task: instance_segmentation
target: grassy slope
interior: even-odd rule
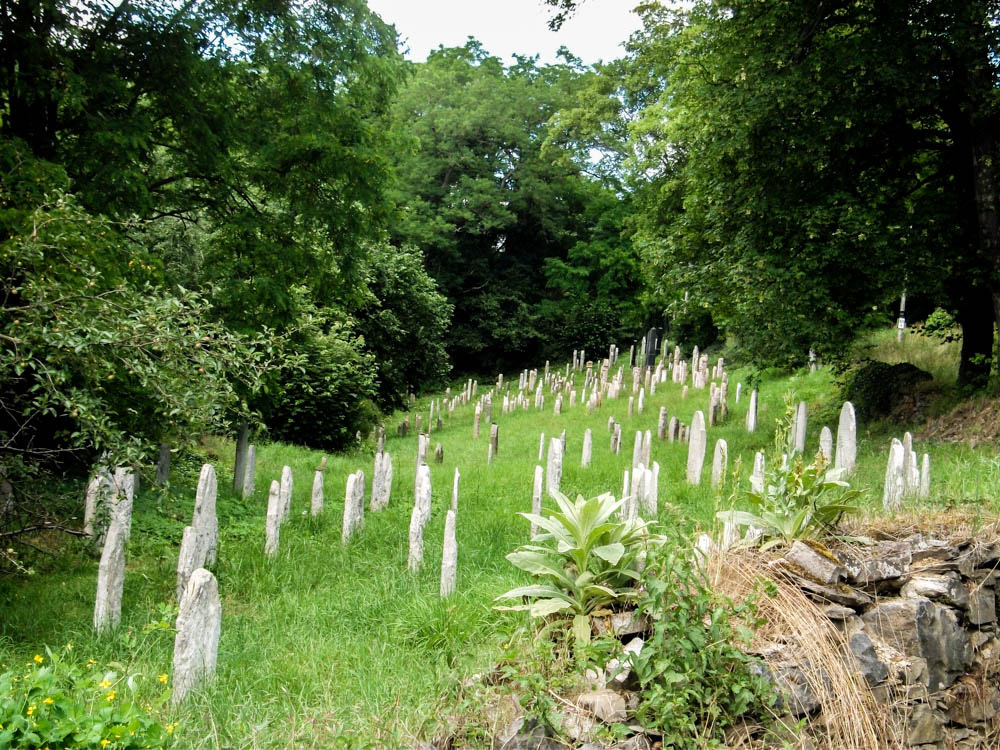
[[[544,412],[493,413],[500,426],[500,452],[491,466],[486,466],[487,428],[477,442],[472,439],[472,406],[460,407],[430,441],[444,446],[444,464],[431,464],[434,493],[432,517],[425,532],[425,568],[417,577],[406,573],[406,562],[416,438],[390,438],[386,445],[394,460],[393,498],[387,511],[366,515],[366,528],[346,547],[339,542],[342,501],[348,473],[362,467],[370,486],[372,451],[329,458],[326,479],[327,513],[317,520],[307,516],[313,473],[321,454],[286,445],[259,445],[255,496],[248,504],[226,493],[232,463],[215,461],[220,474],[220,554],[216,571],[224,601],[218,678],[178,712],[167,711],[164,720],[179,720],[179,746],[248,748],[404,746],[414,736],[433,733],[435,717],[457,708],[460,681],[496,661],[504,646],[525,625],[522,615],[492,611],[493,597],[524,581],[503,557],[527,538],[527,522],[515,514],[528,508],[541,431],[550,437],[567,430],[567,455],[561,484],[567,493],[620,492],[623,471],[629,468],[636,429],[654,429],[661,404],[687,424],[696,408],[707,408],[708,390],[680,399],[680,388],[669,383],[647,401],[645,414],[626,417],[627,397],[608,402],[590,418],[580,405],[555,417],[550,394]],[[46,643],[54,647],[72,641],[76,658],[121,663],[148,676],[169,671],[173,637],[170,629],[177,547],[193,504],[193,481],[184,490],[140,495],[130,549],[122,626],[115,635],[99,640],[90,632],[97,561],[80,550],[61,561],[56,571],[28,580],[0,582],[0,662],[27,660]],[[809,404],[811,414],[836,412],[828,373],[768,379],[761,388],[760,430],[751,437],[742,428],[747,398],[733,404],[739,373],[732,373],[729,423],[711,430],[704,485],[690,488],[683,481],[687,447],[655,441],[652,456],[661,464],[660,502],[675,505],[693,525],[710,525],[717,499],[707,485],[713,442],[721,436],[728,441],[731,461],[741,455],[746,475],[755,449],[770,447],[775,418],[784,412],[783,395],[792,390]],[[982,500],[983,511],[996,512],[1000,463],[995,452],[938,445],[932,448],[935,482],[932,504]],[[286,463],[294,469],[293,516],[282,530],[280,555],[268,562],[262,555],[267,486]],[[444,511],[450,501],[451,476],[456,465],[462,473],[458,521],[459,593],[443,603],[437,595]],[[879,505],[887,439],[883,434],[860,446],[858,484],[872,488],[873,506]],[[594,466],[584,470],[579,464],[584,428],[594,431]],[[609,454],[608,416],[624,424],[622,453]],[[811,422],[808,451],[817,449],[819,425]],[[426,399],[417,404],[426,419]],[[218,451],[228,458],[230,445]]]

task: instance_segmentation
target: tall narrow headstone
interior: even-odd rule
[[[443,447],[440,443],[436,443],[434,454],[434,459],[435,463],[443,463],[444,458],[444,454]]]
[[[648,468],[651,464],[652,434],[651,430],[646,430],[643,435],[640,453],[640,463]]]
[[[324,508],[324,475],[326,460],[323,456],[320,468],[315,471],[311,495],[311,515],[315,517],[322,513]]]
[[[130,467],[118,467],[112,477],[110,500],[110,520],[112,525],[117,524],[122,527],[126,542],[130,537],[132,514],[136,481],[136,476]],[[214,470],[212,476],[214,482]]]
[[[930,461],[929,454],[923,453],[920,472],[919,490],[918,495],[920,499],[929,499],[930,495],[930,483],[931,479],[930,470]]]
[[[345,493],[345,502],[342,529],[342,542],[347,543],[353,535],[364,527],[364,493],[365,477],[363,471],[359,470],[348,477]]]
[[[550,496],[554,497],[554,493],[559,491],[561,482],[563,459],[563,451],[562,442],[557,438],[552,438],[550,441],[546,467],[546,491]]]
[[[804,456],[806,443],[807,427],[807,407],[805,401],[800,401],[797,406],[793,426],[793,441],[792,446],[793,452]]]
[[[756,388],[752,390],[749,399],[749,403],[746,418],[746,428],[747,432],[755,432],[757,427],[757,415],[758,393]]]
[[[542,461],[544,457],[545,453],[545,434],[541,433],[540,435],[538,453],[538,461]]]
[[[474,412],[473,435],[473,439],[479,439],[480,424],[482,413],[482,406],[477,402]]]
[[[700,484],[702,471],[707,447],[707,436],[704,415],[699,409],[693,416],[689,434],[689,446],[686,477],[689,484]]]
[[[722,439],[718,439],[715,445],[713,460],[711,480],[711,485],[713,489],[717,489],[721,488],[724,482],[727,468],[728,454],[728,446],[726,440]]]
[[[662,440],[666,438],[667,424],[667,412],[666,407],[660,407],[658,416],[657,429],[657,435],[658,439]]]
[[[451,502],[451,509],[457,513],[458,507],[459,491],[460,479],[461,475],[457,466],[454,471],[453,480],[453,484]]]
[[[291,468],[287,465],[282,468],[280,487],[281,517],[283,523],[290,515],[292,493],[293,489],[293,480]]]
[[[283,508],[280,485],[278,481],[272,480],[270,487],[266,517],[266,529],[265,556],[272,557],[277,553],[279,545],[280,528],[283,518]]]
[[[457,563],[456,514],[455,510],[449,509],[446,514],[442,558],[440,585],[440,595],[443,599],[455,592],[457,573]]]
[[[672,443],[677,441],[679,436],[679,420],[675,417],[671,417],[668,423],[668,441]]]
[[[763,451],[758,451],[755,455],[753,469],[750,479],[751,488],[753,492],[759,495],[763,494],[765,479],[765,455]]]
[[[249,444],[247,451],[247,459],[244,474],[244,481],[242,491],[243,498],[248,498],[252,497],[255,491],[256,453],[256,448],[254,444]]]
[[[126,537],[124,529],[119,524],[111,523],[105,535],[104,545],[98,570],[98,579],[93,622],[96,630],[100,632],[116,628],[120,622],[121,614],[121,604],[125,572],[125,547]]]
[[[819,448],[820,452],[823,456],[828,467],[833,463],[833,436],[829,427],[824,426],[821,431],[819,441]]]
[[[857,429],[854,406],[848,401],[843,404],[840,414],[837,433],[836,453],[834,460],[835,467],[851,472],[855,468],[857,449]]]
[[[204,543],[197,530],[194,526],[186,526],[183,531],[177,566],[177,581],[175,589],[175,600],[179,603],[190,577],[194,570],[204,566]]]
[[[422,567],[424,546],[423,537],[423,529],[430,517],[431,505],[431,489],[430,470],[428,466],[422,465],[418,467],[415,495],[415,501],[411,516],[409,535],[409,548],[408,567],[411,572],[417,572]]]
[[[888,511],[895,511],[900,509],[905,489],[905,453],[903,444],[894,437],[891,442],[885,477],[883,499],[883,508]]]
[[[582,451],[581,466],[585,467],[589,467],[592,459],[593,443],[593,438],[591,429],[587,428],[584,434]]]
[[[200,542],[203,552],[196,567],[209,567],[215,564],[217,555],[218,537],[218,521],[216,511],[217,487],[217,480],[213,465],[205,463],[202,467],[197,485],[192,525],[200,538]]]
[[[497,423],[491,423],[490,432],[490,442],[491,454],[494,458],[498,453],[498,437],[499,429]]]
[[[172,701],[175,705],[181,702],[198,683],[213,676],[216,668],[219,638],[221,634],[221,606],[216,578],[206,569],[197,569],[191,576],[180,602],[179,612],[175,624],[176,632],[173,657],[173,680]]]

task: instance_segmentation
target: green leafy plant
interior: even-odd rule
[[[756,595],[738,605],[711,591],[704,573],[690,552],[690,544],[677,533],[676,541],[652,551],[642,576],[645,592],[638,604],[639,611],[654,624],[640,652],[631,656],[631,668],[638,679],[640,700],[635,718],[644,728],[661,734],[664,745],[684,750],[709,747],[725,747],[725,731],[746,717],[761,718],[773,701],[773,691],[760,669],[755,669],[756,660],[737,647],[749,643],[756,617]]]
[[[141,696],[153,685],[163,688],[154,702],[163,703],[169,694],[166,673],[147,681],[142,674],[123,674],[124,669],[101,670],[92,659],[83,668],[46,648],[46,656],[36,655],[26,668],[10,669],[0,672],[0,746],[7,748],[99,748],[103,750],[122,750],[130,748],[164,748],[170,745],[175,724],[162,725],[154,716],[154,704]]]
[[[762,534],[764,548],[800,539],[821,537],[829,533],[844,514],[855,511],[857,507],[855,502],[865,490],[851,489],[849,483],[843,479],[844,470],[827,470],[827,463],[822,454],[817,454],[812,463],[805,465],[800,457],[796,457],[790,464],[770,469],[767,473],[763,485],[759,490],[752,488],[746,495],[752,511],[730,510],[718,512],[715,516],[721,521],[755,529]]]
[[[624,503],[607,493],[587,500],[580,496],[573,502],[559,492],[552,492],[560,511],[547,517],[526,513],[520,514],[542,529],[531,540],[536,544],[524,545],[506,556],[511,563],[544,581],[513,589],[496,598],[502,600],[530,597],[533,602],[497,609],[526,610],[536,618],[564,611],[574,614],[574,631],[578,640],[589,641],[590,626],[589,615],[598,608],[634,602],[639,597],[636,585],[645,562],[648,549],[663,543],[663,536],[648,532],[649,523],[637,518],[620,521],[614,516]],[[555,547],[541,546],[538,542],[553,542]]]

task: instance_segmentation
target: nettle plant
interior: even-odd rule
[[[607,493],[587,500],[580,496],[573,502],[557,491],[552,494],[560,511],[546,517],[528,513],[520,514],[542,530],[532,538],[532,544],[522,546],[506,556],[511,563],[539,579],[539,583],[513,589],[500,596],[496,600],[531,598],[529,603],[496,608],[508,610],[526,610],[534,617],[544,617],[560,612],[573,615],[573,631],[579,641],[590,641],[590,614],[601,608],[622,607],[636,603],[639,596],[638,583],[650,547],[661,545],[665,537],[649,532],[649,523],[639,518],[620,520],[615,516],[625,502]]]

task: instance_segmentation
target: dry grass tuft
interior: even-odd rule
[[[854,661],[845,639],[809,598],[796,586],[777,577],[767,566],[768,559],[759,552],[731,550],[715,554],[709,559],[708,570],[711,583],[715,590],[735,600],[745,599],[765,579],[772,582],[777,590],[775,596],[758,596],[760,618],[766,622],[756,632],[754,648],[763,650],[776,644],[782,645],[801,663],[805,679],[821,706],[818,718],[806,723],[818,747],[833,750],[884,750],[898,745],[884,706],[877,703],[863,677],[848,667]]]
[[[879,511],[866,516],[850,516],[842,521],[840,531],[844,536],[858,536],[881,540],[901,540],[916,534],[952,543],[974,540],[992,541],[1000,537],[1000,520],[985,521],[981,509],[974,507],[957,507],[944,509],[909,509],[896,515],[886,515]]]

